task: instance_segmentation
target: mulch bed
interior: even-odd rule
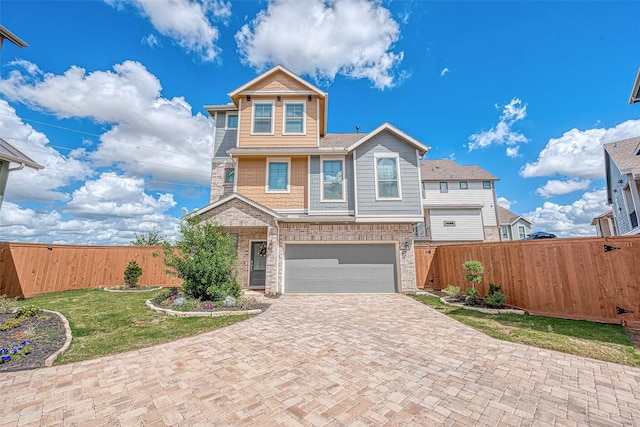
[[[13,360],[0,364],[0,371],[14,371],[44,367],[45,360],[64,345],[66,338],[64,325],[61,320],[57,315],[50,313],[41,313],[38,315],[24,320],[18,327],[5,331],[0,331],[0,349],[9,348],[13,345],[28,340],[32,342],[31,346],[31,352],[18,360]],[[14,316],[11,314],[0,314],[0,325]]]

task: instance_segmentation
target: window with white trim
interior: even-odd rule
[[[460,184],[460,189],[468,189],[468,182],[466,181],[461,181]]]
[[[398,155],[386,155],[374,154],[375,164],[374,162],[376,177],[376,199],[401,199],[400,189],[399,160]]]
[[[509,240],[509,231],[507,226],[501,226],[502,234],[503,241],[504,240]]]
[[[305,134],[305,102],[284,102],[284,117],[283,134]]]
[[[492,188],[491,184],[491,181],[483,181],[483,188],[486,189],[490,189]]]
[[[224,171],[224,184],[229,185],[229,184],[233,184],[234,182],[235,169],[233,168],[225,168]]]
[[[273,122],[274,106],[273,102],[253,102],[253,109],[252,132],[254,134],[273,134]]]
[[[525,239],[526,235],[525,231],[525,227],[522,225],[518,225],[518,231],[520,240],[521,240]]]
[[[237,129],[238,127],[238,114],[227,113],[226,118],[226,129]]]
[[[290,159],[267,159],[267,163],[266,192],[289,192],[290,186]]]
[[[344,159],[321,159],[322,171],[321,170],[322,181],[322,188],[321,201],[344,201]]]
[[[441,194],[442,193],[447,193],[448,191],[448,183],[446,182],[440,182],[439,185]]]

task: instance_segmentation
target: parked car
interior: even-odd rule
[[[543,239],[556,238],[557,236],[551,233],[541,231],[532,233],[528,236],[527,236],[525,240],[532,240]]]

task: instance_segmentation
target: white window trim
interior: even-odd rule
[[[524,225],[517,225],[518,235],[519,240],[526,238],[526,229]],[[522,235],[520,232],[522,229]]]
[[[266,169],[265,176],[266,174],[265,189],[265,193],[290,193],[291,171],[291,158],[290,157],[286,158],[266,158]],[[287,163],[287,181],[286,190],[273,190],[269,189],[269,177],[270,163]]]
[[[346,201],[346,191],[345,184],[346,180],[345,165],[345,157],[327,157],[321,156],[320,159],[321,172],[320,175],[321,197],[321,202],[325,202],[329,203],[333,202],[338,203]],[[341,161],[342,165],[342,199],[325,199],[324,194],[324,161]]]
[[[469,188],[468,183],[468,181],[460,181],[459,184],[459,188],[463,190],[467,190]],[[464,182],[465,186],[465,187],[462,186]]]
[[[398,200],[402,200],[401,174],[400,172],[399,155],[396,153],[374,153],[374,181],[376,201]],[[381,197],[379,194],[378,184],[377,161],[381,158],[391,158],[395,159],[397,176],[398,193],[398,197]]]
[[[440,193],[448,193],[449,188],[448,183],[449,182],[444,181],[440,181],[439,184],[439,189]],[[444,189],[443,191],[442,184],[444,184]]]
[[[237,121],[239,126],[239,116],[238,112],[226,112],[225,119],[225,130],[237,130],[238,128],[238,126],[234,127],[230,127],[229,124],[229,116],[234,115],[237,117]]]
[[[274,135],[274,129],[276,110],[274,101],[264,100],[257,101],[252,101],[252,105],[251,130],[251,135]],[[270,132],[254,132],[255,119],[256,119],[255,115],[255,111],[256,105],[263,105],[265,104],[269,104],[272,106],[271,127]]]
[[[282,127],[282,135],[306,135],[306,102],[302,101],[284,101],[283,104],[282,114],[283,118]],[[302,132],[286,132],[286,121],[287,119],[286,114],[286,110],[288,105],[303,105],[302,118]]]

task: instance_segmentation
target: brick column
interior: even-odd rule
[[[281,291],[280,280],[279,281],[278,268],[279,249],[278,240],[278,228],[276,224],[275,226],[269,226],[267,232],[267,254],[266,267],[265,290],[265,294],[274,294]]]

